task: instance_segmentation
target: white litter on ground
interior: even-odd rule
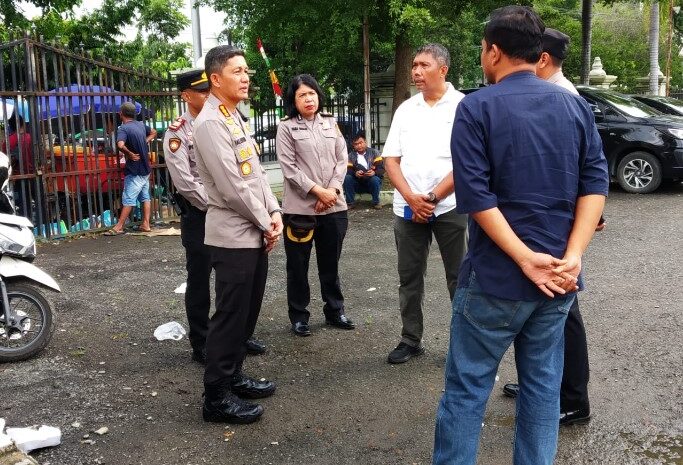
[[[374,287],[370,287],[372,288],[367,289],[367,292],[372,292],[376,290],[376,288]]]
[[[178,294],[185,294],[186,292],[187,283],[186,282],[182,284],[175,289],[174,292]]]
[[[39,427],[19,428],[7,428],[6,433],[15,443],[19,450],[26,453],[36,449],[60,445],[61,441],[61,431],[59,428],[43,425]]]
[[[159,341],[171,339],[176,340],[176,341],[181,339],[187,334],[186,331],[181,324],[175,321],[172,321],[161,325],[155,329],[154,333],[154,337]]]

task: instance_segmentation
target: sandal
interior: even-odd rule
[[[108,230],[102,235],[107,236],[116,236],[126,234],[125,230],[117,231],[113,228]]]

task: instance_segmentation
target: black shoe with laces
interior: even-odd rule
[[[266,348],[265,344],[258,340],[254,339],[248,339],[246,343],[246,350],[249,355],[261,355],[266,352]]]
[[[205,385],[205,396],[202,411],[204,421],[218,423],[243,424],[253,423],[259,419],[263,413],[264,409],[261,405],[251,403],[241,399],[231,392],[227,385]]]
[[[238,373],[231,378],[230,385],[231,392],[239,397],[253,399],[263,398],[271,396],[276,391],[276,386],[273,382],[265,380],[261,381],[247,376],[242,373]]]
[[[415,347],[416,346],[411,346],[401,341],[395,349],[390,352],[387,359],[388,363],[395,364],[405,363],[412,358],[423,354],[425,350],[422,345]]]

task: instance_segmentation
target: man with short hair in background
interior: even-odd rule
[[[344,182],[344,191],[348,208],[350,209],[354,208],[355,196],[356,192],[366,192],[371,194],[373,207],[376,209],[381,209],[380,196],[380,192],[383,176],[385,171],[384,166],[383,159],[377,150],[368,146],[366,141],[364,132],[360,132],[355,135],[352,140],[352,146],[353,150],[349,152],[348,167]]]
[[[150,219],[151,213],[151,202],[149,184],[149,178],[151,171],[151,164],[149,158],[149,144],[157,135],[157,131],[141,122],[135,120],[136,112],[136,107],[134,103],[129,101],[122,104],[120,108],[120,115],[122,122],[117,131],[117,148],[126,158],[124,173],[124,187],[122,195],[122,209],[117,224],[108,231],[104,235],[118,235],[124,233],[125,222],[139,201],[142,207],[143,217],[139,229],[144,232],[151,231]]]

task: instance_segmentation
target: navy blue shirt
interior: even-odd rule
[[[562,259],[572,227],[577,197],[592,194],[607,195],[609,182],[606,162],[592,112],[585,100],[556,85],[542,80],[530,72],[517,72],[506,77],[500,82],[467,95],[458,106],[452,132],[451,143],[458,213],[474,213],[497,207],[520,239],[532,250]],[[471,271],[475,271],[478,282],[485,292],[497,297],[514,300],[535,301],[546,296],[523,273],[513,260],[495,244],[475,221],[469,220],[469,248],[460,270],[460,286],[464,286]]]
[[[148,146],[146,138],[151,132],[151,128],[136,120],[124,123],[118,128],[117,137],[117,141],[123,141],[126,147],[132,152],[140,155],[140,160],[134,161],[127,159],[124,171],[125,175],[140,175],[145,176],[150,174],[151,170],[151,166],[148,155]]]

